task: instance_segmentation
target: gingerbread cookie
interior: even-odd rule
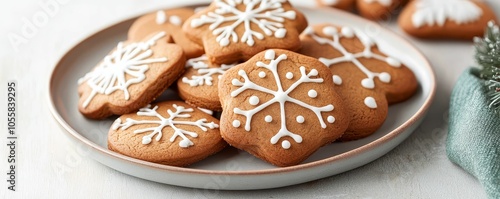
[[[90,72],[78,80],[78,92],[80,96],[79,103],[79,111],[88,118],[97,119],[102,119],[114,114],[120,115],[132,112],[148,104],[161,94],[165,90],[183,73],[184,69],[185,58],[182,48],[175,44],[167,44],[166,32],[158,32],[151,35],[140,41],[134,42],[135,41],[120,42],[116,48],[108,55]]]
[[[396,9],[403,6],[407,1],[408,0],[357,0],[356,6],[360,15],[366,18],[374,20],[385,19],[389,19]]]
[[[218,95],[218,85],[220,77],[229,69],[237,64],[224,64],[220,65],[209,63],[206,55],[197,58],[189,59],[186,65],[187,69],[183,76],[177,80],[177,85],[180,97],[190,104],[207,109],[217,111],[222,111],[222,109]]]
[[[317,4],[321,6],[328,6],[333,7],[344,10],[352,10],[354,6],[355,2],[355,0],[316,0]]]
[[[179,45],[183,48],[186,58],[192,58],[201,56],[204,52],[203,47],[191,41],[182,31],[182,26],[186,20],[194,14],[194,10],[189,8],[177,8],[179,9],[164,10],[160,10],[143,16],[137,19],[132,25],[129,30],[128,34],[129,40],[140,40],[154,32],[163,31],[167,34],[168,42],[171,43],[175,43]]]
[[[485,2],[470,0],[412,0],[399,16],[399,25],[404,31],[413,36],[421,38],[438,39],[461,39],[470,40],[476,36],[482,36],[487,23],[492,20],[497,20],[494,12]]]
[[[168,101],[159,103],[155,105],[149,105],[141,109],[136,113],[132,113],[121,116],[113,123],[108,135],[108,148],[113,151],[135,158],[151,162],[174,166],[185,166],[194,163],[222,150],[227,145],[220,136],[218,121],[211,116],[183,102],[177,101]]]
[[[333,80],[335,88],[342,97],[351,114],[351,121],[349,127],[341,140],[345,141],[363,138],[375,132],[384,122],[388,112],[388,105],[406,100],[413,95],[417,88],[417,80],[411,70],[404,66],[401,62],[394,58],[386,55],[378,49],[374,40],[361,32],[349,27],[339,27],[329,24],[321,24],[307,29],[302,36],[303,46],[301,53],[316,58],[330,68],[333,75]]]
[[[342,136],[349,123],[348,110],[344,105],[341,98],[335,91],[331,71],[316,59],[285,50],[267,50],[256,55],[248,61],[232,68],[225,73],[220,81],[219,88],[219,96],[224,110],[221,117],[221,135],[230,145],[248,152],[277,166],[290,166],[300,163],[320,147],[333,141]]]
[[[206,9],[197,13],[186,21],[183,27],[184,32],[194,41],[199,44],[204,46],[205,50],[210,62],[217,64],[228,64],[249,59],[254,55],[266,49],[273,48],[296,50],[300,49],[300,42],[299,35],[307,26],[307,21],[302,13],[293,8],[287,0],[255,0],[251,1],[231,0],[216,0]]]

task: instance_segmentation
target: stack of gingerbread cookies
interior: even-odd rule
[[[347,141],[361,139],[374,133],[384,122],[388,113],[388,106],[409,99],[417,89],[418,84],[413,72],[397,58],[379,51],[376,38],[371,38],[356,28],[331,24],[321,24],[309,25],[305,16],[286,0],[214,0],[210,6],[197,10],[186,8],[159,11],[140,17],[130,28],[127,41],[119,43],[95,68],[79,80],[79,110],[85,116],[92,119],[105,119],[113,115],[119,115],[110,128],[108,138],[108,148],[116,152],[142,160],[173,166],[185,166],[201,160],[224,149],[228,145],[248,152],[261,159],[278,166],[289,166],[299,164],[319,148],[336,141]],[[154,101],[167,89],[175,90],[183,101]]]
[[[488,6],[487,1],[483,0],[316,0],[317,4],[321,6],[328,6],[349,11],[356,7],[359,14],[366,18],[374,20],[389,20],[393,17],[399,15],[398,22],[401,29],[410,35],[418,38],[431,39],[457,39],[470,41],[475,37],[483,36],[485,27],[489,21],[496,21],[497,19],[493,10]]]

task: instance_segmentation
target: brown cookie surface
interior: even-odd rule
[[[472,40],[473,37],[483,35],[484,29],[490,20],[496,20],[495,12],[484,2],[470,0],[413,0],[408,4],[399,17],[398,22],[401,28],[410,35],[421,38],[436,39],[457,39]]]
[[[355,2],[355,0],[316,0],[317,4],[321,6],[328,6],[338,8],[344,10],[352,10],[354,6]]]
[[[207,56],[204,55],[197,58],[189,59],[186,64],[186,72],[177,81],[177,87],[179,91],[179,96],[188,103],[193,105],[199,107],[215,111],[222,111],[222,109],[218,95],[218,86],[220,77],[229,69],[237,64],[221,65],[213,64],[209,62]]]
[[[121,115],[135,111],[151,102],[165,90],[183,73],[185,60],[184,54],[181,47],[175,44],[169,44],[166,42],[167,36],[164,32],[158,32],[151,35],[140,41],[134,41],[120,42],[116,48],[108,55],[90,72],[78,80],[78,92],[80,96],[78,108],[80,112],[88,118],[97,119],[102,119],[112,115]]]
[[[266,49],[272,48],[276,48],[292,50],[298,50],[300,46],[299,34],[307,27],[307,21],[302,13],[293,8],[291,4],[286,0],[260,0],[250,1],[222,0],[220,1],[215,1],[207,8],[197,13],[193,16],[184,24],[183,29],[190,39],[199,44],[204,46],[205,50],[210,62],[217,64],[228,64],[249,59],[254,55]]]
[[[248,152],[277,166],[290,166],[300,163],[320,147],[333,141],[342,136],[350,121],[347,107],[343,103],[341,97],[335,92],[331,73],[328,68],[316,59],[285,50],[268,50],[256,55],[248,61],[232,68],[225,73],[220,81],[219,88],[219,96],[224,110],[221,117],[221,135],[230,145]]]
[[[174,166],[185,166],[194,163],[222,150],[227,145],[220,136],[218,121],[211,116],[183,102],[177,101],[168,101],[146,106],[135,113],[123,115],[114,122],[108,134],[108,148],[116,152],[135,158],[151,162]]]
[[[366,18],[374,20],[385,19],[389,19],[394,13],[397,8],[404,6],[404,5],[409,0],[357,0],[357,1],[356,5],[360,15]]]
[[[179,9],[161,10],[157,11],[143,16],[137,19],[132,25],[129,30],[128,34],[129,40],[139,40],[155,32],[162,31],[166,33],[170,38],[168,42],[179,44],[183,49],[187,59],[192,58],[200,56],[204,53],[203,47],[191,41],[182,31],[182,26],[186,20],[194,14],[194,10],[189,8],[177,8]]]
[[[370,135],[380,127],[386,119],[388,111],[388,105],[406,100],[413,95],[417,88],[417,81],[412,71],[405,67],[401,62],[394,58],[384,54],[377,48],[375,40],[362,33],[362,32],[349,27],[340,27],[330,24],[321,24],[308,29],[302,36],[303,46],[301,53],[316,58],[330,68],[333,75],[333,79],[335,88],[342,97],[351,114],[351,120],[350,125],[346,132],[341,139],[345,141],[350,140],[359,139]]]

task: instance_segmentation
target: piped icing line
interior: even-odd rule
[[[458,24],[464,24],[473,22],[479,20],[483,14],[483,10],[473,2],[468,0],[419,0],[416,4],[416,11],[412,15],[412,23],[414,27],[419,28],[427,25],[430,26],[434,26],[436,25],[441,27],[445,24],[447,20],[451,20]]]
[[[289,96],[289,94],[293,91],[300,85],[304,83],[315,83],[319,84],[323,83],[323,78],[314,78],[319,74],[315,68],[306,73],[306,69],[303,65],[299,68],[300,72],[300,76],[295,79],[296,80],[288,89],[284,90],[282,84],[277,68],[279,63],[287,59],[287,54],[282,54],[277,57],[274,50],[268,50],[265,54],[265,59],[270,63],[265,63],[261,61],[255,63],[257,67],[269,70],[272,74],[278,90],[272,90],[257,84],[251,81],[247,73],[243,70],[238,71],[238,75],[245,80],[242,82],[237,79],[232,79],[232,86],[240,87],[230,93],[232,98],[236,97],[243,92],[249,90],[257,91],[275,96],[268,101],[262,101],[256,96],[251,96],[248,103],[256,107],[249,110],[243,110],[239,108],[234,108],[234,114],[245,116],[246,119],[244,127],[246,131],[250,131],[253,116],[273,104],[278,103],[280,108],[280,129],[270,140],[271,144],[276,144],[282,139],[282,148],[287,149],[291,147],[290,141],[281,138],[290,137],[297,143],[301,143],[303,139],[301,136],[292,132],[287,128],[286,121],[287,116],[285,110],[285,103],[292,103],[311,111],[315,114],[322,128],[326,128],[327,125],[322,116],[322,112],[330,112],[334,110],[334,106],[331,104],[321,107],[317,107],[306,103],[302,101]],[[233,120],[233,127],[238,128],[241,126],[241,121],[237,120]],[[310,89],[309,97],[316,98],[318,93]],[[327,122],[331,124],[335,121],[334,116],[328,116]],[[272,117],[268,115],[265,117],[265,121],[269,123],[273,121]],[[298,123],[307,121],[301,116],[303,118],[297,118]]]
[[[127,88],[131,85],[139,83],[146,79],[145,73],[150,68],[148,64],[166,62],[168,57],[150,58],[154,53],[150,48],[155,45],[157,41],[165,36],[165,32],[160,32],[147,41],[128,44],[124,46],[123,42],[118,43],[115,51],[105,57],[102,62],[92,71],[88,73],[83,77],[78,80],[78,84],[86,83],[92,90],[90,94],[84,102],[82,106],[86,108],[97,94],[105,95],[109,95],[118,90],[123,91],[125,100],[130,100],[130,94]],[[130,76],[127,80],[126,76]]]
[[[199,107],[198,108],[199,110],[207,114],[212,115],[214,114],[214,111],[207,109]]]
[[[393,1],[394,0],[362,0],[365,2],[369,4],[376,3],[378,3],[386,7],[388,7],[392,5]]]
[[[340,31],[335,27],[331,26],[327,26],[322,29],[322,33],[330,38],[321,37],[316,34],[313,29],[309,27],[306,31],[307,36],[308,35],[321,45],[328,45],[340,52],[344,56],[330,59],[322,57],[318,59],[328,67],[333,67],[337,64],[344,62],[351,62],[362,72],[367,76],[360,82],[362,87],[366,89],[375,89],[375,84],[374,79],[377,78],[384,83],[391,83],[391,76],[389,73],[385,72],[378,73],[370,71],[364,64],[359,61],[360,58],[375,59],[385,62],[391,66],[397,68],[401,67],[401,62],[391,57],[386,57],[372,52],[372,47],[375,46],[375,42],[365,34],[360,31],[357,31],[349,27],[343,27]],[[352,38],[356,37],[360,40],[364,47],[363,52],[355,53],[348,52],[344,46],[340,43],[340,39],[344,37],[347,38]],[[335,85],[342,85],[342,79],[339,75],[334,75],[333,78]],[[375,106],[367,106],[371,108]]]
[[[216,37],[216,41],[223,47],[229,46],[231,42],[236,43],[240,42],[245,43],[249,46],[254,46],[255,42],[255,39],[262,40],[267,36],[273,36],[281,39],[286,36],[287,31],[284,27],[285,20],[294,20],[296,17],[296,12],[292,10],[287,11],[283,8],[282,4],[287,2],[287,0],[215,0],[214,3],[216,7],[216,10],[203,15],[198,18],[193,19],[190,24],[192,28],[197,28],[206,24],[210,24],[209,28]],[[242,35],[238,35],[235,30],[240,26],[244,26],[244,32]],[[261,31],[252,30],[252,23],[258,26]],[[239,10],[237,7],[244,4],[244,10]]]
[[[119,117],[113,124],[111,129],[116,130],[125,130],[134,125],[147,124],[157,124],[158,126],[154,127],[138,129],[133,132],[135,134],[140,134],[150,132],[152,132],[142,137],[142,144],[146,145],[151,143],[153,137],[156,136],[155,140],[159,142],[163,134],[163,129],[169,127],[175,131],[168,141],[173,142],[178,136],[182,139],[179,143],[179,147],[183,148],[187,148],[194,145],[194,144],[187,136],[194,138],[198,137],[197,133],[185,130],[176,125],[184,125],[195,126],[206,132],[209,129],[214,129],[220,127],[215,122],[207,122],[207,118],[200,119],[196,121],[184,121],[186,120],[179,121],[174,119],[179,118],[191,118],[191,114],[194,110],[191,108],[187,108],[173,104],[174,112],[170,109],[166,110],[169,116],[168,118],[157,112],[158,106],[153,108],[149,105],[141,109],[137,113],[138,116],[147,116],[156,118],[159,120],[135,120],[128,117],[124,123]]]
[[[221,78],[224,73],[231,68],[237,64],[233,64],[227,65],[228,64],[223,64],[219,67],[210,68],[208,64],[208,57],[205,55],[197,58],[189,59],[186,64],[186,67],[191,67],[196,70],[198,75],[194,75],[190,77],[183,77],[181,82],[188,84],[192,87],[202,86],[204,85],[213,86],[213,75],[217,75],[217,78]]]

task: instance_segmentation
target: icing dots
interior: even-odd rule
[[[366,97],[364,101],[365,105],[370,108],[375,109],[378,107],[376,102],[374,98],[372,97]]]
[[[332,125],[335,121],[335,117],[331,116],[328,116],[327,120],[329,124],[330,122]]]
[[[97,66],[94,70],[88,73],[83,77],[78,80],[78,84],[86,83],[92,90],[90,94],[83,103],[83,107],[86,108],[97,94],[105,95],[109,95],[118,90],[123,91],[124,99],[129,101],[130,97],[128,87],[134,84],[140,83],[146,79],[145,71],[149,70],[149,64],[166,62],[168,57],[151,58],[153,54],[151,47],[156,45],[157,41],[165,36],[165,32],[160,32],[147,41],[143,42],[133,43],[125,45],[121,42],[118,44],[115,51],[105,57],[101,64]]]
[[[259,72],[258,76],[261,78],[265,78],[266,77],[266,73],[262,71],[260,72]]]
[[[368,59],[376,59],[382,61],[395,68],[401,67],[402,63],[392,57],[386,57],[372,52],[372,47],[375,46],[375,42],[365,34],[349,27],[342,27],[339,32],[338,28],[331,26],[327,26],[322,29],[322,33],[328,38],[318,36],[312,29],[306,32],[311,37],[320,44],[324,45],[328,45],[340,52],[343,56],[329,59],[330,58],[318,58],[321,62],[330,67],[335,67],[336,64],[346,62],[350,62],[362,72],[366,77],[360,81],[360,86],[366,89],[374,89],[376,86],[374,79],[377,78],[383,83],[391,83],[391,75],[386,72],[374,72],[369,70],[359,59],[363,58]],[[340,38],[352,38],[357,37],[364,46],[364,51],[355,53],[349,52],[340,42]],[[335,85],[342,85],[342,77],[334,74],[333,79]]]
[[[288,72],[286,75],[286,78],[290,80],[293,79],[294,76],[292,72]]]
[[[214,129],[220,127],[215,122],[207,122],[207,118],[200,119],[196,121],[186,121],[185,118],[191,118],[190,112],[191,113],[195,111],[191,108],[187,108],[173,104],[174,110],[168,109],[167,112],[170,117],[166,118],[157,111],[158,105],[151,109],[151,105],[141,109],[137,113],[138,116],[145,116],[150,117],[153,119],[135,120],[129,117],[124,122],[119,118],[113,123],[112,128],[114,131],[119,129],[124,130],[136,125],[146,124],[151,125],[151,124],[158,125],[155,127],[147,127],[134,130],[133,134],[141,134],[151,132],[142,138],[142,144],[146,145],[151,143],[154,137],[157,142],[163,137],[163,128],[171,128],[175,131],[168,141],[173,142],[179,137],[182,139],[179,143],[179,147],[183,148],[187,148],[194,145],[194,144],[189,137],[194,138],[198,137],[197,133],[185,130],[180,127],[185,125],[197,127],[206,132],[209,129]],[[183,118],[183,120],[174,120],[178,118]]]
[[[197,28],[206,24],[210,24],[209,28],[216,37],[216,40],[222,47],[229,46],[231,42],[236,43],[240,42],[245,43],[249,46],[255,46],[255,40],[263,40],[267,36],[273,36],[280,39],[286,37],[287,31],[284,27],[284,20],[294,20],[296,17],[296,12],[292,10],[285,10],[282,5],[286,0],[235,0],[218,0],[214,2],[217,9],[192,20],[190,24],[192,28]],[[243,26],[244,31],[241,36],[235,31],[239,26]],[[259,28],[254,30],[252,27]]]
[[[483,12],[481,8],[471,1],[467,0],[421,0],[416,3],[416,9],[412,16],[411,20],[414,27],[419,28],[427,25],[432,26],[436,25],[439,26],[444,26],[446,20],[450,20],[455,22],[458,24],[464,24],[473,22],[479,20],[483,14]]]
[[[277,68],[279,63],[288,59],[287,54],[283,54],[276,56],[275,50],[268,50],[265,54],[266,61],[260,61],[255,65],[260,68],[267,69],[272,75],[277,88],[276,90],[272,90],[263,86],[257,84],[252,81],[244,70],[238,71],[238,75],[244,80],[232,79],[232,86],[238,87],[230,93],[231,97],[236,97],[245,91],[250,90],[270,95],[274,97],[268,101],[259,102],[254,108],[247,110],[243,110],[236,107],[233,111],[235,114],[244,116],[246,119],[244,127],[246,131],[250,131],[253,116],[271,105],[276,103],[279,104],[280,110],[279,114],[280,118],[280,129],[270,140],[271,144],[277,144],[281,139],[281,145],[283,149],[289,149],[291,146],[290,140],[296,141],[294,143],[301,143],[303,138],[299,135],[294,133],[287,128],[286,121],[287,116],[285,108],[285,104],[292,103],[311,111],[316,115],[318,121],[322,128],[326,128],[327,125],[323,118],[322,113],[334,111],[334,106],[330,104],[320,107],[314,106],[295,98],[289,96],[288,94],[296,89],[300,85],[304,83],[310,83],[321,84],[324,80],[321,78],[317,78],[318,72],[315,68],[308,72],[304,66],[299,67],[300,74],[295,77],[296,81],[290,87],[285,90],[282,86],[282,81]],[[317,92],[312,89],[306,94],[313,98],[317,97]],[[300,115],[295,117],[298,123],[304,123],[306,118]],[[233,120],[233,127],[239,128],[241,124],[239,120]],[[272,117],[268,115],[263,119],[268,123],[272,121]],[[255,102],[252,95],[249,100],[250,103]],[[330,115],[327,119],[327,123],[332,123],[335,121],[330,121]],[[288,140],[284,140],[285,137],[292,139]]]
[[[181,26],[183,22],[182,23],[182,19],[178,16],[175,15],[168,17],[166,13],[162,10],[158,11],[157,10],[156,17],[156,22],[158,25],[165,24],[167,21],[168,19],[168,22],[174,25]]]
[[[238,120],[234,120],[232,123],[233,127],[237,128],[241,126],[241,122]]]
[[[273,120],[272,116],[268,115],[265,117],[265,122],[269,123],[273,121]]]
[[[305,122],[305,118],[302,116],[300,115],[296,117],[297,124],[298,123],[300,123],[301,124]]]
[[[255,105],[254,106],[259,104],[260,100],[258,97],[254,96],[253,96],[251,97],[250,97],[249,102],[251,105]]]
[[[333,81],[335,85],[342,85],[342,78],[341,77],[337,75],[333,75]]]
[[[311,98],[316,98],[318,95],[317,91],[312,89],[308,91],[308,96]]]
[[[196,70],[198,75],[194,75],[190,77],[183,77],[181,82],[188,84],[192,87],[202,86],[205,85],[209,86],[213,86],[213,76],[219,78],[229,69],[236,65],[236,64],[227,65],[223,64],[219,67],[211,67],[207,64],[208,60],[207,55],[202,56],[197,58],[189,59],[186,64],[186,67],[191,67]]]
[[[285,149],[289,149],[291,147],[291,143],[287,140],[286,140],[282,142],[282,148]]]

